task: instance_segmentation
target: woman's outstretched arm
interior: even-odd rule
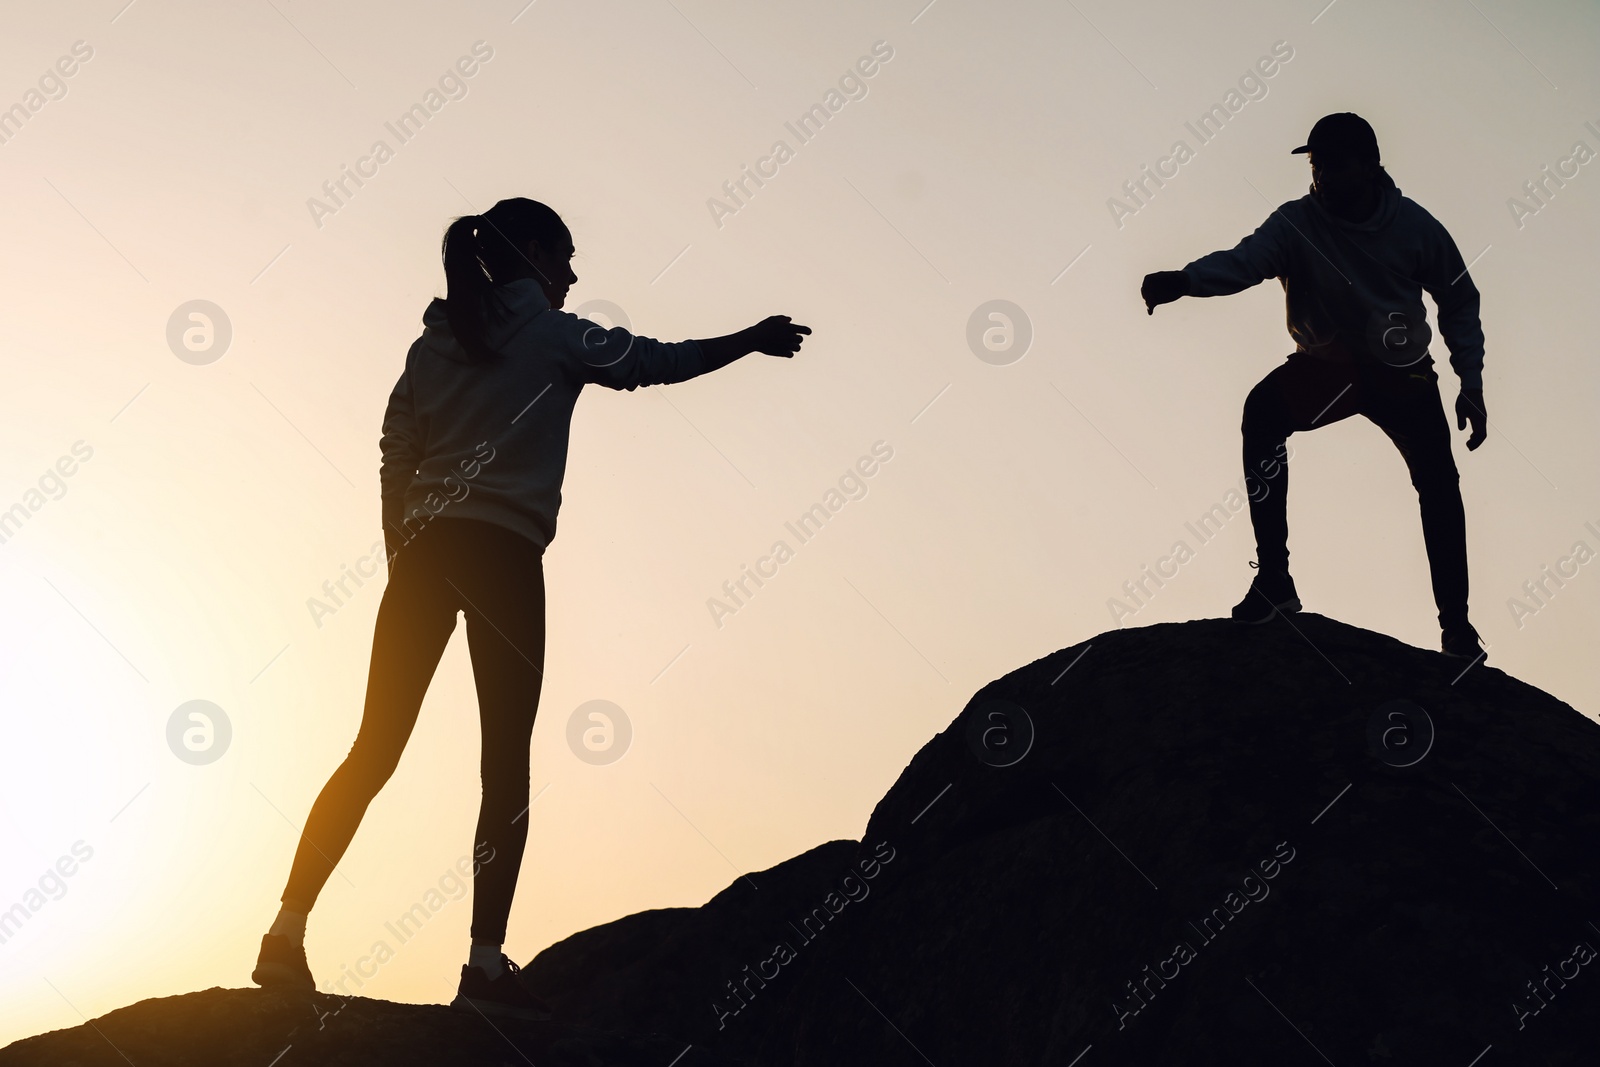
[[[811,334],[810,328],[792,323],[790,317],[780,315],[770,317],[752,327],[721,337],[695,340],[706,356],[707,372],[718,369],[752,352],[789,358],[800,349],[804,335]]]
[[[621,390],[631,390],[641,386],[676,383],[719,369],[747,354],[755,352],[791,358],[811,329],[794,323],[786,316],[772,316],[746,329],[725,336],[668,343],[633,334],[620,327],[606,329],[586,320],[568,317],[572,323],[568,346],[578,365],[576,369],[581,380]]]

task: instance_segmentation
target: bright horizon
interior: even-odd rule
[[[815,330],[793,361],[754,355],[700,380],[626,393],[587,389],[575,413],[558,533],[547,554],[548,670],[533,740],[531,831],[505,951],[520,962],[571,933],[648,908],[700,905],[736,878],[861,830],[912,755],[993,678],[1111,628],[1224,616],[1251,578],[1249,519],[1226,503],[1239,482],[1239,411],[1247,391],[1291,349],[1278,285],[1144,311],[1139,279],[1236,243],[1310,183],[1298,146],[1318,116],[1351,109],[1373,122],[1389,174],[1450,230],[1483,294],[1489,441],[1470,454],[1452,429],[1466,511],[1474,618],[1494,665],[1596,717],[1600,679],[1587,665],[1600,615],[1600,545],[1600,454],[1586,435],[1600,383],[1586,316],[1600,259],[1600,19],[1591,4],[1466,3],[1020,4],[1002,11],[948,0],[744,8],[698,2],[569,5],[511,0],[469,13],[410,4],[323,9],[285,0],[240,7],[113,1],[12,11],[0,91],[0,178],[13,209],[3,281],[11,343],[0,441],[0,515],[23,509],[0,543],[7,735],[0,912],[22,902],[30,917],[0,945],[0,1045],[155,996],[246,984],[311,802],[356,735],[381,587],[377,438],[384,407],[429,298],[444,292],[438,242],[450,219],[516,195],[549,203],[574,232],[578,281],[566,305],[664,340],[721,335],[781,313]],[[377,799],[310,919],[306,949],[323,989],[385,940],[396,953],[351,992],[398,1001],[447,1001],[465,956],[470,905],[454,866],[469,853],[478,800],[476,699],[459,625],[397,773]],[[1413,490],[1394,448],[1363,419],[1295,436],[1289,547],[1305,609],[1433,649],[1439,640]],[[190,700],[222,708],[231,737],[214,763],[189,764],[168,745],[169,721]],[[568,743],[591,700],[622,708],[632,739],[615,763],[586,763]],[[215,359],[183,347],[190,301],[219,308],[232,338]],[[1192,555],[1129,615],[1113,605],[1182,540]],[[432,891],[441,903],[402,945],[388,926]],[[1433,348],[1447,410],[1458,387],[1441,341]],[[792,527],[819,502],[830,519],[803,542]],[[991,353],[982,333],[997,326],[1029,342]],[[1021,310],[1002,325],[979,311],[995,300]],[[1198,128],[1215,105],[1229,116],[1218,133]],[[830,116],[818,131],[799,126],[817,104]],[[1205,540],[1189,528],[1219,505]]]

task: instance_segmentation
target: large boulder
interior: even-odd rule
[[[632,1017],[703,1047],[781,1067],[995,1064],[1471,1063],[1492,1046],[1490,1062],[1591,1063],[1600,998],[1600,908],[1600,726],[1558,700],[1480,663],[1469,665],[1312,614],[1250,629],[1218,619],[1117,631],[1049,655],[982,688],[951,727],[927,743],[877,807],[853,853],[832,844],[807,872],[810,896],[790,891],[782,914],[730,913],[727,900],[762,896],[778,867],[753,891],[737,882],[690,927],[651,931],[584,980],[610,984],[565,1003],[579,1019],[610,1026]],[[548,948],[530,966],[539,978],[572,973],[585,946],[624,936],[628,919]],[[651,953],[643,972],[621,964]]]
[[[447,1064],[486,1067],[634,1067],[737,1067],[737,1063],[705,1049],[689,1049],[675,1037],[603,1032],[562,1021],[540,1022],[490,1021],[443,1005],[398,1004],[374,999],[320,994],[286,995],[255,988],[214,988],[182,995],[149,999],[108,1013],[85,1024],[24,1039],[0,1049],[2,1067],[359,1067],[442,1067]]]
[[[648,911],[576,934],[538,954],[524,974],[560,1010],[559,1022],[495,1033],[443,1008],[351,1000],[340,1025],[302,1037],[281,1063],[431,1063],[732,1064],[803,1067],[989,1064],[1061,1065],[1368,1064],[1594,1063],[1600,988],[1600,726],[1558,700],[1480,663],[1468,665],[1311,614],[1255,628],[1213,620],[1116,631],[1042,658],[982,688],[952,725],[919,752],[872,814],[861,840],[830,842],[771,869],[739,878],[704,907]],[[267,1063],[291,1010],[261,990],[211,990],[141,1004],[0,1050],[0,1064],[123,1064],[113,1040],[140,1066]]]

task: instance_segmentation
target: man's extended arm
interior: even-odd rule
[[[1180,271],[1156,272],[1145,277],[1141,290],[1149,314],[1153,314],[1154,307],[1176,300],[1182,296],[1211,296],[1230,295],[1255,285],[1270,277],[1281,277],[1285,268],[1286,237],[1293,234],[1276,210],[1261,226],[1232,249],[1217,251],[1193,261]]]

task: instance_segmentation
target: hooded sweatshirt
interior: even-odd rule
[[[1425,289],[1437,305],[1440,330],[1463,389],[1481,389],[1484,342],[1479,316],[1479,295],[1452,237],[1430,213],[1401,193],[1387,172],[1381,171],[1380,205],[1369,219],[1352,223],[1331,214],[1312,193],[1282,205],[1253,233],[1232,249],[1201,256],[1183,269],[1189,280],[1189,296],[1229,296],[1271,277],[1281,280],[1286,296],[1288,330],[1299,351],[1339,362],[1380,362],[1399,368],[1425,361],[1432,336],[1420,294]]]
[[[530,277],[497,288],[506,314],[487,318],[485,341],[502,358],[488,363],[471,363],[448,323],[445,300],[433,299],[423,315],[424,332],[410,347],[404,368],[390,396],[382,427],[380,477],[385,538],[395,548],[412,538],[437,514],[491,521],[523,535],[544,550],[554,538],[566,463],[571,415],[583,385],[597,384],[620,390],[688,380],[710,369],[697,341],[665,343],[551,308],[541,287]]]

